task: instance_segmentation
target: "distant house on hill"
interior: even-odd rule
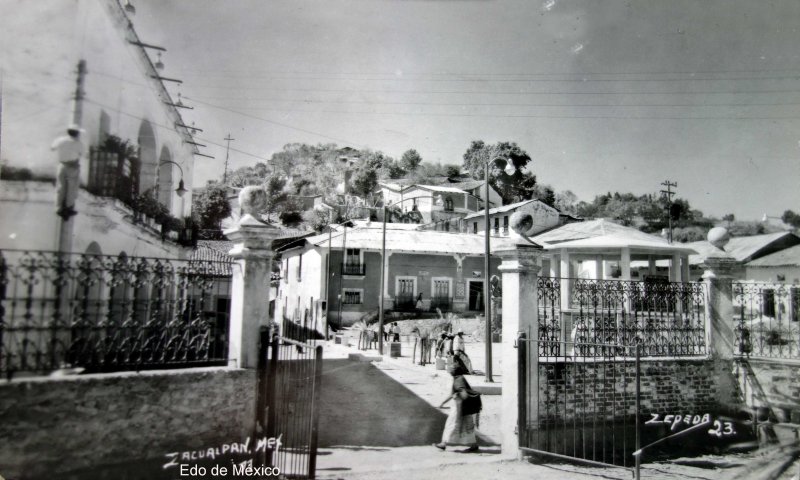
[[[380,183],[379,186],[384,204],[390,206],[395,206],[402,211],[420,211],[423,223],[442,222],[463,217],[482,208],[484,203],[485,192],[478,187],[468,191],[451,184],[436,185],[420,184],[402,185],[394,183]],[[502,200],[497,191],[490,187],[489,196],[490,205],[500,205]]]
[[[553,228],[567,222],[568,218],[562,215],[554,208],[549,206],[538,200],[533,199],[489,209],[490,235],[495,236],[508,236],[510,217],[516,212],[525,212],[531,214],[533,218],[532,228],[525,234],[530,236]],[[475,234],[485,232],[485,211],[481,210],[464,217],[462,231]]]

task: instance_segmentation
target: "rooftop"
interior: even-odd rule
[[[478,256],[483,255],[485,237],[480,235],[422,230],[397,229],[387,228],[386,233],[386,247],[387,251],[440,254],[461,254]],[[382,245],[382,230],[380,224],[375,223],[369,227],[358,227],[347,230],[346,244],[348,248],[355,248],[371,250],[380,250]],[[309,244],[319,247],[328,247],[328,234],[326,233],[304,239]],[[344,231],[336,231],[331,234],[331,248],[341,248],[344,240]],[[514,240],[503,238],[494,238],[491,243],[492,250],[515,242]],[[300,246],[299,241],[287,246],[284,249]]]
[[[775,233],[738,237],[732,237],[724,247],[725,251],[737,260],[746,262],[756,257],[763,250],[777,242],[800,243],[800,237],[791,232],[777,232]],[[705,241],[691,242],[685,245],[697,251],[699,254],[690,256],[690,264],[699,264],[703,262],[706,257],[712,253],[717,251],[716,247],[712,246],[709,242]]]
[[[751,261],[745,265],[749,267],[796,267],[800,266],[800,245],[795,245],[795,246],[773,253]]]
[[[527,200],[490,209],[489,212],[490,215],[511,211],[527,204],[534,202],[538,202],[539,200],[534,199],[530,200]],[[463,218],[467,219],[480,217],[485,215],[485,210],[480,210],[480,211],[470,214]]]

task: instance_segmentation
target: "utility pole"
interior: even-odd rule
[[[673,239],[672,210],[671,211],[672,201],[672,197],[676,193],[672,191],[672,187],[677,187],[677,182],[671,182],[670,180],[666,180],[660,184],[666,188],[666,190],[661,190],[660,192],[667,197],[667,204],[668,228],[668,239],[669,243],[672,243]]]
[[[230,142],[235,140],[233,137],[232,139],[229,132],[228,135],[223,139],[227,141],[226,151],[226,155],[224,172],[223,179],[223,183],[226,183],[227,177],[228,164],[229,154]]]

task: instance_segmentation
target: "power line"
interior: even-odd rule
[[[793,106],[800,105],[800,102],[758,103],[711,103],[658,104],[654,103],[646,104],[581,104],[547,103],[494,102],[477,103],[469,102],[392,102],[361,100],[333,100],[307,99],[289,99],[270,97],[193,96],[192,100],[197,102],[197,98],[221,100],[247,100],[249,105],[254,101],[285,102],[294,103],[348,104],[385,105],[434,106],[499,106],[522,107],[610,107],[614,108],[621,107],[625,108],[658,107],[716,107],[739,106]]]
[[[470,117],[515,118],[568,119],[619,119],[642,120],[789,120],[800,119],[799,116],[694,116],[642,116],[620,115],[592,115],[514,114],[479,113],[472,114],[464,113],[407,112],[350,111],[346,110],[304,110],[269,107],[253,107],[249,109],[283,112],[317,114],[381,115],[428,117],[461,117],[466,118]],[[213,108],[219,109],[254,119],[286,126],[277,122],[226,107],[193,99],[197,102]],[[287,126],[294,129],[353,145],[354,143],[299,128]]]
[[[800,93],[800,89],[782,89],[746,90],[723,92],[717,90],[693,91],[645,91],[633,92],[607,91],[595,92],[545,91],[539,92],[517,91],[508,92],[498,91],[462,90],[398,90],[376,89],[335,89],[313,88],[279,88],[268,86],[239,86],[233,87],[222,85],[193,85],[192,88],[211,89],[222,89],[234,91],[253,90],[263,90],[287,92],[349,93],[357,94],[368,93],[397,94],[474,94],[497,95],[731,95],[754,94],[791,93]]]
[[[365,146],[346,140],[330,136],[317,132],[286,124],[272,120],[238,111],[222,106],[200,101],[194,98],[195,102],[214,108],[243,116],[249,118],[281,126],[290,129],[299,131],[335,141],[363,148],[367,148]],[[307,112],[311,114],[315,112]]]

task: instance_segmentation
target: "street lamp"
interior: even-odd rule
[[[183,180],[184,174],[181,166],[177,163],[173,161],[169,160],[162,160],[159,162],[159,166],[165,164],[172,164],[178,167],[181,175],[178,186],[175,191],[179,198],[181,198],[189,191],[185,188],[184,179]]]
[[[492,375],[492,339],[491,316],[491,297],[489,277],[490,267],[490,245],[489,180],[490,166],[495,166],[504,170],[507,175],[511,175],[515,173],[516,169],[511,161],[500,157],[496,157],[485,163],[484,168],[485,197],[484,202],[485,253],[484,260],[484,307],[486,323],[485,326],[485,350],[486,364],[485,379],[487,383],[493,382]]]

